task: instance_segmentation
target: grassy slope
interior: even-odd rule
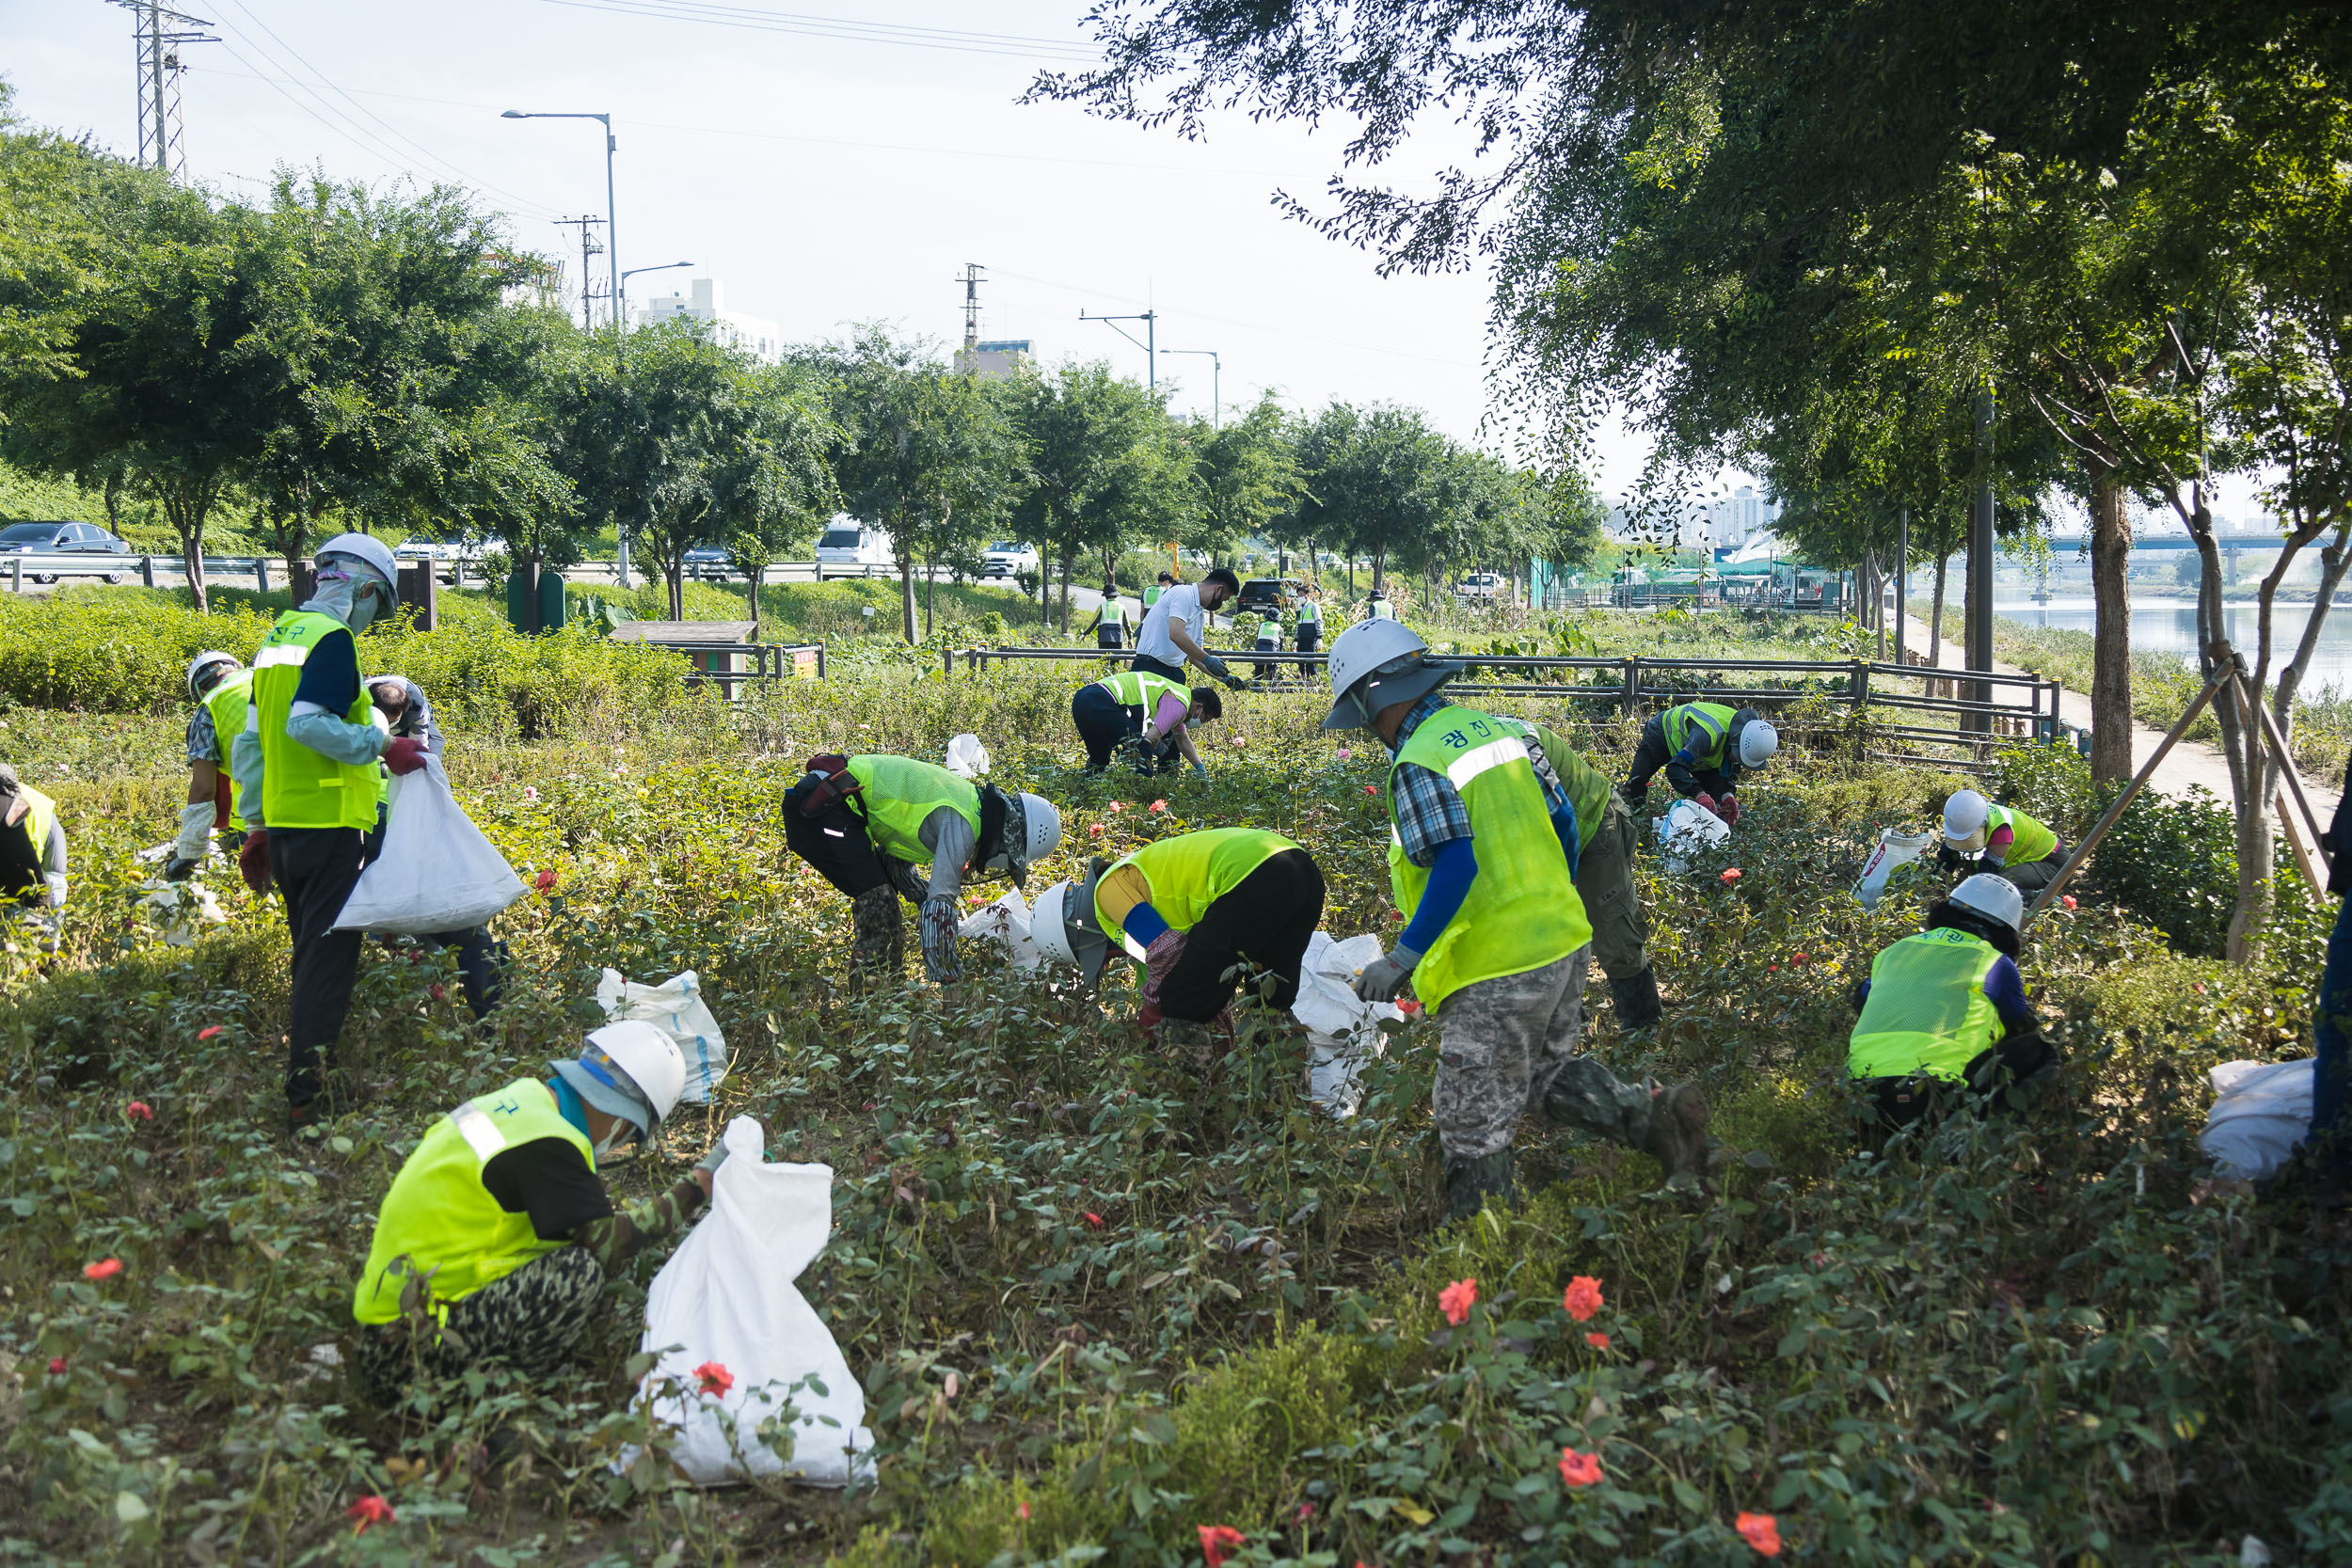
[[[565,1560],[985,1562],[1092,1540],[1126,1562],[1190,1561],[1201,1524],[1248,1531],[1247,1558],[1396,1562],[1470,1548],[1494,1560],[1744,1562],[1733,1514],[1768,1508],[1803,1559],[2046,1562],[2072,1554],[2214,1560],[2244,1531],[2340,1560],[2347,1527],[2341,1238],[2293,1216],[2188,1202],[2206,1064],[2300,1049],[2312,964],[2306,925],[2265,971],[2181,961],[2122,911],[2095,906],[2039,928],[2026,969],[2071,1065],[2058,1095],[2020,1119],[1956,1127],[1932,1149],[1857,1164],[1834,1094],[1850,980],[1918,914],[1915,888],[1866,915],[1843,892],[1877,822],[1921,818],[1938,783],[1791,756],[1740,829],[1737,880],[1642,873],[1674,1022],[1649,1043],[1597,1024],[1587,1044],[1623,1072],[1704,1077],[1736,1161],[1716,1204],[1647,1195],[1648,1163],[1531,1126],[1521,1135],[1525,1208],[1440,1231],[1426,1105],[1435,1033],[1417,1022],[1369,1072],[1365,1115],[1335,1125],[1303,1104],[1296,1037],[1255,1032],[1206,1084],[1147,1050],[1115,976],[1109,1013],[1006,973],[946,1000],[912,978],[864,999],[843,993],[843,903],[782,851],[774,807],[793,756],[837,746],[933,753],[960,729],[981,733],[1006,773],[1062,800],[1077,854],[1217,822],[1271,823],[1309,846],[1330,879],[1329,930],[1388,929],[1376,748],[1319,733],[1313,697],[1236,698],[1211,781],[1142,790],[1067,773],[1066,679],[1047,670],[954,683],[882,667],[691,724],[625,722],[530,747],[455,736],[459,793],[518,868],[559,879],[500,919],[519,961],[515,1000],[486,1030],[466,1023],[448,974],[368,953],[343,1059],[375,1097],[312,1142],[275,1137],[285,950],[275,911],[215,875],[230,923],[187,950],[159,944],[129,851],[167,835],[177,786],[174,721],[8,714],[8,752],[58,788],[74,834],[78,886],[63,960],[8,953],[0,1043],[0,1284],[23,1406],[1,1405],[0,1538],[43,1561],[162,1559]],[[342,1337],[369,1218],[401,1156],[433,1115],[570,1048],[601,964],[647,979],[696,967],[739,1057],[716,1117],[687,1116],[666,1164],[690,1159],[728,1112],[766,1117],[776,1155],[835,1168],[835,1238],[803,1280],[866,1386],[883,1484],[868,1495],[673,1492],[658,1464],[615,1477],[602,1462],[633,1433],[628,1366],[649,1259],[612,1291],[612,1316],[573,1374],[529,1389],[496,1375],[405,1418],[361,1409],[312,1351]],[[1563,1447],[1603,1454],[1604,1482],[1570,1493],[1557,1474]],[[1458,1330],[1438,1316],[1438,1287],[1475,1276],[1482,1304]],[[399,1520],[355,1537],[342,1510],[365,1493],[388,1496]],[[1579,1274],[1600,1278],[1607,1307],[1571,1323],[1559,1293]],[[671,1173],[621,1167],[613,1185],[634,1196]],[[1588,737],[1611,760],[1631,738],[1613,723]],[[127,1266],[103,1284],[79,1271],[109,1255]]]

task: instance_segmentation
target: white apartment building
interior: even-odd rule
[[[779,325],[771,320],[728,309],[723,303],[723,282],[714,278],[692,278],[687,292],[654,296],[636,311],[637,325],[649,325],[683,317],[710,325],[719,340],[747,352],[764,362],[773,363],[782,356],[783,341]]]
[[[1728,498],[1714,502],[1709,509],[1714,547],[1725,549],[1737,549],[1748,544],[1752,538],[1768,531],[1778,511],[1770,501],[1757,495],[1753,486],[1744,484],[1737,487]]]

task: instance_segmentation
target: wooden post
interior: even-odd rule
[[[155,586],[153,558],[151,554],[143,554],[141,558],[141,571],[142,586],[151,589]]]
[[[255,574],[258,592],[264,594],[269,592],[268,561],[267,556],[257,556],[255,560]]]
[[[2159,764],[2218,691],[2233,667],[2227,667],[2209,681],[2116,800],[2090,832],[2026,913],[2027,923],[2058,898],[2059,894],[2130,802],[2145,785]]]
[[[429,560],[400,565],[397,574],[396,594],[399,603],[415,610],[414,627],[420,631],[435,630],[437,623],[437,578],[433,562]]]
[[[22,594],[23,589],[23,556],[19,554],[11,558],[11,592]]]
[[[1623,660],[1625,668],[1621,704],[1622,713],[1629,718],[1638,713],[1640,703],[1639,670],[1639,656],[1629,656]]]
[[[1867,661],[1858,658],[1852,661],[1850,690],[1855,714],[1855,757],[1857,761],[1863,760],[1867,751],[1866,726],[1867,722],[1866,711],[1869,693],[1869,671]]]

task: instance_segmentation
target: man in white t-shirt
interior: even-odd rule
[[[1187,660],[1214,678],[1228,679],[1226,661],[1203,647],[1207,615],[1239,593],[1239,580],[1230,568],[1218,568],[1207,574],[1198,585],[1183,584],[1168,588],[1148,612],[1139,630],[1133,669],[1182,681]]]

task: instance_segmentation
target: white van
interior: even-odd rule
[[[819,536],[815,554],[820,577],[829,568],[858,568],[861,576],[864,568],[891,565],[895,562],[887,532],[866,528],[846,515],[837,515]]]

